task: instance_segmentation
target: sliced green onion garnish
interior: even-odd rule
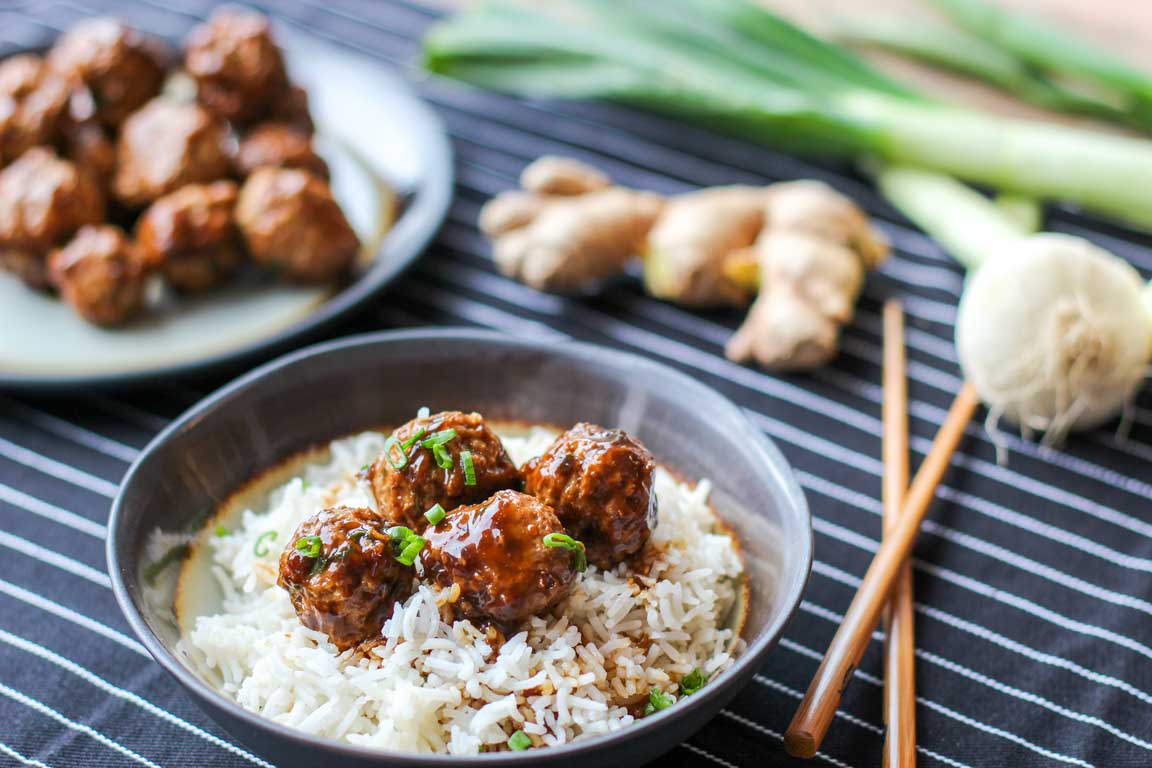
[[[438,466],[443,469],[450,469],[453,465],[453,460],[451,455],[442,443],[437,443],[432,448],[434,457]]]
[[[707,676],[698,668],[694,668],[690,673],[682,678],[679,684],[679,691],[681,696],[686,696],[691,695],[703,688],[707,684],[708,680]]]
[[[309,573],[309,577],[314,576],[322,571],[326,566],[328,564],[329,558],[322,556],[314,558]]]
[[[175,563],[181,560],[191,552],[190,547],[186,544],[179,544],[169,549],[157,560],[147,566],[144,570],[143,574],[145,579],[149,585],[154,585],[157,579],[163,571]]]
[[[222,525],[217,525],[214,532],[217,537],[224,537],[230,535],[231,531],[226,527]]]
[[[295,543],[295,549],[300,553],[306,557],[315,558],[321,554],[323,547],[323,543],[321,537],[317,536],[306,536],[298,539]]]
[[[657,711],[665,709],[674,703],[673,699],[669,694],[663,693],[660,689],[652,688],[649,694],[649,700],[644,709],[644,715],[649,715]]]
[[[354,530],[348,534],[348,538],[350,541],[357,542],[361,539],[368,534],[368,531],[362,528],[359,528]]]
[[[299,478],[301,482],[301,486],[302,490],[306,490],[310,487],[310,482],[306,479],[302,478]]]
[[[425,436],[426,432],[425,428],[418,428],[416,432],[409,438],[401,443],[401,445],[405,451],[411,448],[418,441]]]
[[[521,730],[516,730],[509,738],[507,742],[508,747],[514,751],[522,751],[532,747],[532,742],[530,737]]]
[[[417,414],[417,418],[422,419],[428,418],[430,415],[430,408],[426,406],[418,408]]]
[[[387,533],[394,543],[400,543],[415,535],[413,530],[404,526],[395,526],[388,529]]]
[[[395,436],[391,436],[386,441],[384,447],[384,455],[389,464],[396,470],[400,470],[407,466],[408,462],[408,457],[400,442]]]
[[[583,572],[586,570],[587,562],[585,551],[585,547],[583,543],[566,534],[556,532],[547,534],[543,538],[543,542],[547,547],[567,549],[576,553],[576,571]]]
[[[476,486],[476,476],[473,459],[471,451],[465,450],[460,452],[460,461],[465,473],[465,486]]]
[[[430,524],[435,525],[442,521],[447,514],[441,504],[437,503],[423,514]]]
[[[430,448],[437,444],[444,444],[456,438],[457,434],[455,429],[450,428],[443,430],[437,431],[421,442],[423,447]]]
[[[417,557],[426,544],[426,540],[422,537],[418,536],[413,536],[405,542],[402,552],[396,558],[401,564],[409,566],[413,565]]]
[[[263,557],[269,554],[269,549],[264,543],[274,541],[277,537],[277,531],[267,531],[258,537],[254,544],[254,554],[259,557]]]

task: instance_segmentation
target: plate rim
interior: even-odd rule
[[[306,39],[310,45],[321,45],[372,65],[377,70],[385,74],[410,102],[417,124],[414,132],[421,136],[420,153],[426,167],[410,198],[411,204],[402,211],[374,254],[372,267],[353,282],[326,300],[313,311],[268,335],[230,350],[212,353],[184,361],[124,370],[74,374],[26,373],[0,368],[0,390],[33,393],[66,393],[83,388],[106,390],[178,380],[239,364],[270,359],[289,350],[292,343],[316,340],[321,332],[364,304],[394,282],[422,255],[441,228],[454,198],[455,180],[455,153],[443,119],[403,73],[363,55],[314,36],[294,31],[292,35]],[[3,58],[38,49],[34,46],[14,49]]]

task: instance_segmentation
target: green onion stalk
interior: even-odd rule
[[[857,49],[876,49],[922,62],[937,68],[984,81],[1022,100],[1050,110],[1086,116],[1145,130],[1152,130],[1152,115],[1133,107],[1125,98],[1094,88],[1085,89],[1062,83],[1059,78],[1039,70],[1031,63],[985,39],[959,28],[927,20],[911,24],[903,17],[869,15],[838,22],[834,32],[835,39]]]
[[[1067,200],[1091,210],[1152,228],[1152,144],[1144,140],[979,113],[933,102],[882,75],[846,50],[815,37],[748,0],[559,0],[542,8],[503,0],[488,0],[433,28],[424,41],[425,64],[429,70],[489,89],[529,96],[608,99],[650,108],[794,150],[833,156],[871,156],[893,163],[923,168],[1028,196]]]

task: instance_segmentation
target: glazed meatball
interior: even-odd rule
[[[427,576],[445,589],[459,586],[459,594],[453,605],[458,614],[468,618],[492,622],[502,629],[509,631],[525,620],[549,610],[566,598],[577,575],[577,555],[568,549],[548,546],[543,539],[549,534],[564,534],[564,529],[551,508],[532,497],[515,491],[505,490],[478,504],[456,508],[439,523],[428,527],[423,535],[427,543],[420,556]]]
[[[0,63],[0,165],[11,162],[33,146],[53,144],[58,137],[69,104],[69,88],[66,81],[51,71],[39,57],[30,54],[14,56]]]
[[[148,262],[157,265],[175,289],[190,292],[201,291],[214,286],[233,273],[244,257],[233,213],[238,193],[236,183],[225,181],[204,185],[189,185],[160,198],[149,207],[138,222],[136,231],[138,242]]]
[[[267,122],[288,125],[303,133],[310,135],[316,130],[311,116],[308,93],[303,87],[296,85],[290,85],[281,98],[274,102],[266,118]]]
[[[392,433],[401,446],[378,457],[367,470],[367,478],[381,512],[387,517],[416,530],[425,523],[424,513],[438,503],[446,509],[483,500],[499,490],[521,488],[521,474],[506,452],[498,436],[489,429],[480,414],[449,411],[410,421]],[[443,445],[452,462],[449,468],[440,468],[433,450],[422,446],[422,441],[447,430],[455,430],[455,436]],[[460,457],[463,451],[470,451],[475,483],[469,486],[467,472]],[[406,449],[402,448],[406,442],[412,444]],[[397,456],[403,450],[403,458]]]
[[[114,192],[118,199],[130,206],[144,205],[187,184],[215,181],[231,175],[231,165],[227,152],[227,132],[225,124],[198,106],[157,99],[135,113],[125,122],[117,146],[117,172],[113,182]]]
[[[67,112],[63,120],[59,144],[62,154],[87,173],[106,191],[110,184],[115,170],[115,146],[108,136],[98,119],[94,97],[87,88],[77,87],[72,89]]]
[[[282,54],[271,35],[268,20],[258,13],[236,10],[221,10],[214,13],[208,22],[195,28],[188,36],[185,55],[185,68],[196,82],[199,101],[207,108],[230,121],[243,124],[266,117],[288,90],[288,79]]]
[[[305,170],[322,179],[329,179],[329,170],[325,161],[315,152],[311,135],[287,124],[279,123],[265,123],[257,126],[247,133],[240,142],[236,158],[237,171],[243,176],[249,175],[258,168],[266,166],[294,168]]]
[[[278,584],[287,590],[297,614],[305,626],[324,633],[342,651],[378,634],[396,602],[405,600],[412,593],[414,569],[397,561],[392,541],[383,533],[388,525],[373,510],[340,506],[322,510],[302,523],[292,536],[280,559]]]
[[[85,320],[100,326],[118,326],[131,319],[143,306],[146,271],[143,255],[119,228],[108,225],[83,227],[66,246],[53,252],[49,259],[52,281],[60,291],[61,295]]]
[[[656,498],[653,491],[654,459],[644,446],[622,431],[581,422],[560,435],[545,453],[525,464],[525,491],[553,507],[558,517],[571,535],[585,544],[589,561],[602,568],[609,568],[632,557],[642,550],[656,524]]]
[[[113,18],[96,18],[77,23],[59,38],[48,55],[49,66],[74,82],[84,84],[94,95],[99,121],[107,127],[115,128],[121,125],[131,114],[157,95],[161,90],[165,77],[164,53],[157,41]]]
[[[273,268],[289,280],[317,283],[331,281],[347,273],[353,265],[359,249],[359,240],[325,181],[305,171],[264,167],[253,172],[241,189],[236,214],[238,223],[254,262]]]
[[[0,265],[15,273],[31,286],[41,288],[49,286],[46,258],[51,249],[64,243],[83,225],[100,223],[104,218],[105,206],[102,194],[92,179],[70,162],[61,159],[48,149],[37,147],[26,152],[15,162],[0,172]]]

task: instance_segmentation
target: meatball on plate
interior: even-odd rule
[[[445,216],[453,187],[451,148],[440,120],[401,78],[386,65],[245,10],[224,8],[180,39],[167,39],[142,26],[150,19],[95,18],[75,25],[44,51],[23,52],[0,60],[0,387],[45,391],[150,381],[233,363],[276,349],[358,307],[391,282],[420,255]],[[142,270],[123,270],[131,283],[93,293],[95,266],[85,267],[83,291],[72,269],[64,285],[52,283],[51,254],[65,250],[82,226],[113,226],[128,240],[120,250],[142,256]]]

